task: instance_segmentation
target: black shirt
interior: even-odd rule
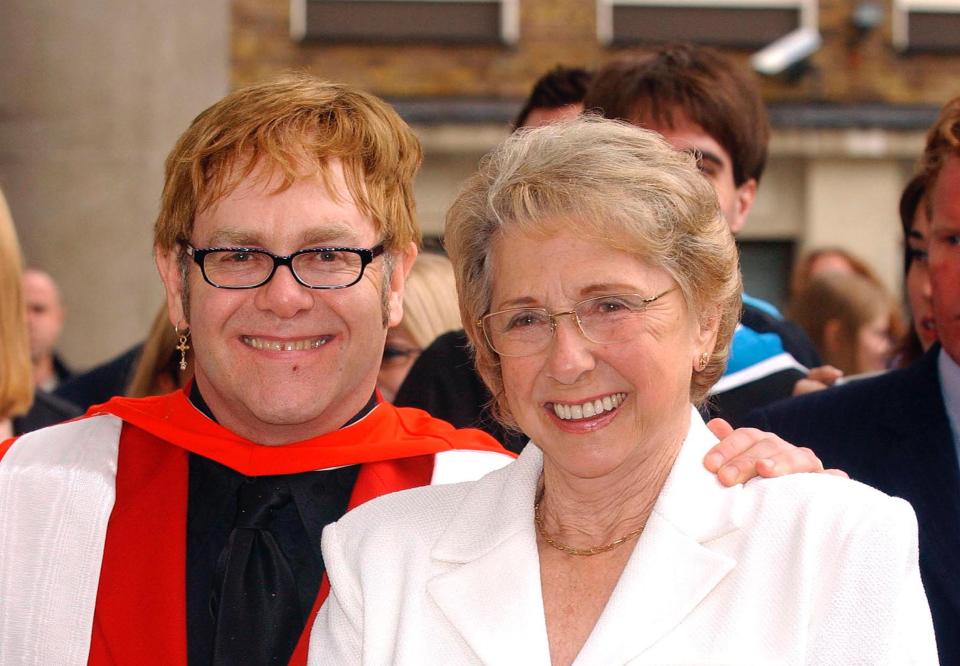
[[[217,562],[234,525],[239,487],[248,477],[207,458],[191,453],[189,459],[186,578],[188,660],[191,665],[210,664],[212,660],[216,622],[210,604]],[[322,528],[344,515],[359,469],[359,464],[330,470],[283,475],[293,500],[274,513],[271,531],[292,568],[298,587],[303,627],[316,598],[324,569],[321,550]],[[191,403],[212,420],[215,420],[194,382],[190,394]],[[367,414],[377,403],[373,395],[369,402],[348,424]]]

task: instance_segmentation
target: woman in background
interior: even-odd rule
[[[452,265],[447,257],[433,253],[422,253],[417,258],[406,280],[403,301],[403,318],[399,325],[388,330],[382,362],[378,378],[378,387],[385,400],[392,402],[403,381],[422,350],[431,344],[439,335],[462,328],[457,301],[455,281]]]
[[[883,288],[866,278],[856,274],[828,271],[813,277],[794,302],[790,311],[790,318],[802,327],[816,346],[824,362],[841,370],[847,376],[883,371],[889,367],[893,349],[893,341],[899,337],[899,331],[894,329],[895,305],[892,298]]]
[[[22,258],[11,216],[4,195],[0,190],[0,442],[15,434],[13,418],[26,414],[33,402],[34,388],[32,378],[25,308],[21,282]]]

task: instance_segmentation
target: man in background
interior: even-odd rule
[[[27,311],[31,358],[34,380],[38,388],[48,392],[53,391],[57,386],[71,377],[73,373],[56,352],[56,347],[63,329],[65,318],[65,312],[58,287],[53,278],[46,272],[37,268],[26,268],[22,279]]]
[[[644,55],[614,61],[598,71],[584,101],[584,109],[661,133],[675,148],[696,154],[703,174],[714,186],[722,212],[735,236],[744,228],[753,206],[766,162],[770,130],[765,106],[755,82],[747,72],[713,49],[688,45],[669,46]],[[711,415],[724,418],[736,425],[752,409],[793,394],[797,383],[808,378],[808,370],[821,365],[818,354],[806,335],[768,303],[744,294],[744,308],[734,338],[726,371],[711,391]],[[818,370],[814,377],[824,377],[824,371]]]
[[[592,73],[583,68],[558,65],[537,80],[513,124],[513,129],[520,129],[524,127],[538,127],[555,122],[577,117],[583,111],[583,100],[592,79]]]

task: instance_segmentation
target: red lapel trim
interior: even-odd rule
[[[90,657],[90,664],[186,664],[186,609],[185,574],[187,487],[188,469],[186,452],[125,423],[120,440],[115,506],[109,522],[95,612]]]
[[[249,476],[295,473],[353,464],[395,460],[453,449],[504,450],[488,435],[478,430],[460,430],[419,410],[395,407],[383,401],[361,420],[339,430],[306,440],[281,446],[263,446],[242,438],[207,418],[192,405],[183,390],[163,396],[138,399],[116,398],[105,404],[91,408],[90,414],[105,412],[114,414],[163,440],[221,463]]]

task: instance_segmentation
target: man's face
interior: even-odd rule
[[[673,116],[673,128],[662,126],[642,118],[635,124],[662,134],[676,149],[697,153],[700,158],[700,167],[703,174],[712,184],[716,192],[722,212],[732,231],[735,235],[742,229],[755,199],[757,186],[756,180],[750,178],[738,187],[735,183],[731,156],[722,146],[699,125],[690,120],[682,111],[674,111]]]
[[[28,269],[23,273],[23,287],[26,304],[30,343],[31,359],[37,361],[51,355],[61,334],[64,321],[64,312],[57,287],[52,278],[43,271]]]
[[[932,215],[930,219],[929,269],[932,292],[933,311],[941,344],[955,362],[960,363],[960,155],[955,154],[946,161],[935,183],[932,195]]]
[[[228,429],[262,444],[284,444],[316,436],[339,428],[362,408],[374,390],[388,324],[396,325],[402,317],[402,294],[405,275],[417,252],[413,244],[396,258],[391,277],[386,278],[385,254],[373,260],[357,284],[337,290],[314,290],[298,284],[287,266],[279,267],[270,282],[255,289],[218,289],[204,282],[198,265],[189,259],[186,278],[189,312],[183,310],[181,269],[176,251],[157,258],[166,289],[171,322],[190,326],[197,385],[217,420]],[[190,244],[195,248],[240,247],[264,249],[281,256],[306,248],[337,246],[371,248],[381,242],[371,218],[360,211],[346,187],[341,163],[330,162],[332,196],[317,176],[301,178],[285,191],[272,195],[279,176],[258,168],[229,195],[196,217]]]

